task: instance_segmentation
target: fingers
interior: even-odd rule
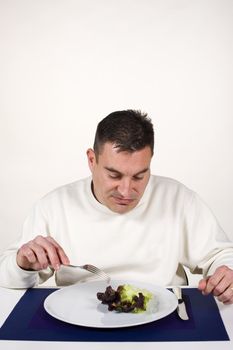
[[[201,279],[200,282],[199,280],[198,289],[204,293],[205,287],[206,289],[207,281],[208,279]]]
[[[222,294],[217,297],[217,299],[225,304],[232,304],[233,302],[233,285],[229,287],[222,293]]]
[[[57,251],[57,253],[59,257],[60,262],[65,265],[69,264],[70,262],[68,257],[65,253],[62,247],[51,237],[47,237],[48,241],[50,241],[55,247]]]
[[[204,295],[207,295],[211,293],[215,296],[216,296],[218,300],[226,304],[228,304],[233,303],[233,270],[229,268],[226,266],[222,266],[218,268],[217,268],[213,275],[209,277],[206,279],[200,281],[199,284],[198,288],[201,290]]]
[[[25,269],[31,269],[35,270],[44,269],[51,265],[55,270],[59,269],[61,264],[69,264],[69,260],[67,256],[61,246],[51,237],[37,236],[35,239],[22,246],[18,252],[17,257],[17,262],[19,266]]]

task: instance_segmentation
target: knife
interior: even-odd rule
[[[178,300],[177,312],[178,312],[179,317],[183,320],[188,320],[189,318],[187,313],[185,304],[183,298],[182,300],[182,295],[181,288],[179,287],[173,287],[172,290],[173,292],[176,296]]]

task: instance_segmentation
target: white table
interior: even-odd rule
[[[67,350],[72,349],[79,350],[87,350],[91,349],[100,350],[113,350],[117,349],[122,350],[130,349],[137,350],[167,349],[180,350],[191,350],[195,349],[196,350],[228,350],[233,349],[233,305],[224,305],[218,302],[219,309],[226,329],[231,340],[230,341],[212,342],[145,342],[147,343],[139,342],[65,342],[44,342],[36,341],[0,341],[0,350],[27,350],[31,349],[36,350],[40,349],[41,350],[53,349],[58,350]],[[1,326],[16,304],[25,291],[26,290],[15,290],[0,288],[0,326]]]

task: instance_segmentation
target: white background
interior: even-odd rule
[[[233,153],[233,117],[233,1],[228,0],[39,0],[0,0],[0,240],[2,252],[20,233],[23,221],[36,200],[54,188],[82,177],[89,175],[85,152],[92,145],[97,122],[113,111],[127,108],[140,109],[148,113],[153,121],[155,129],[155,155],[152,166],[152,173],[175,178],[194,190],[208,203],[226,232],[233,240]]]

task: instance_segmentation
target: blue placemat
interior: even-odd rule
[[[129,342],[177,341],[224,341],[229,339],[220,315],[216,302],[212,296],[204,296],[196,289],[183,289],[183,295],[187,306],[187,310],[190,317],[189,321],[182,321],[178,316],[176,311],[162,319],[143,325],[118,329],[98,329],[72,325],[58,320],[49,315],[44,309],[43,304],[46,297],[57,289],[49,289],[28,289],[19,301],[3,325],[0,329],[0,339],[9,340],[61,341],[83,341],[96,342],[100,341]]]

